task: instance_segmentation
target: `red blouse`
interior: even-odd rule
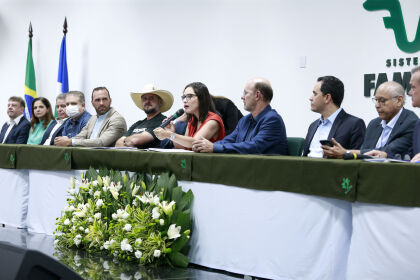
[[[192,137],[203,127],[205,123],[211,120],[214,120],[218,122],[220,127],[219,132],[216,139],[209,139],[209,141],[213,142],[213,143],[219,140],[222,140],[225,136],[225,130],[224,125],[222,120],[218,114],[212,112],[208,112],[208,114],[207,118],[206,118],[198,129],[197,128],[196,126],[193,126],[193,119],[191,119],[188,123],[188,136]]]

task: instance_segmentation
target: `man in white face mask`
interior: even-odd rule
[[[60,136],[62,133],[65,121],[69,118],[68,117],[66,113],[66,105],[65,101],[66,95],[64,92],[63,94],[59,94],[56,98],[56,103],[55,107],[57,115],[56,119],[57,123],[53,126],[49,126],[45,133],[43,138],[40,144],[47,145],[54,145],[54,141],[55,137]]]
[[[54,145],[61,146],[62,143],[65,137],[70,138],[76,136],[86,125],[91,117],[91,114],[85,110],[85,97],[83,93],[79,91],[71,91],[66,94],[66,113],[69,118],[64,124],[63,130],[61,136],[66,136],[64,137],[56,137],[54,141]]]

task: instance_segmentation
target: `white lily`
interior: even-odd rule
[[[135,185],[132,191],[132,196],[135,196],[140,188],[140,186],[136,185]]]
[[[160,206],[165,214],[169,216],[172,215],[173,211],[174,207],[175,209],[175,203],[176,205],[175,201],[171,201],[168,205],[168,202],[167,201],[163,201],[160,205]]]
[[[161,253],[161,251],[159,250],[154,250],[154,257],[158,257],[156,258],[160,257]]]
[[[167,234],[169,239],[176,239],[180,237],[181,226],[176,226],[176,224],[171,224],[168,230]]]
[[[152,213],[152,218],[154,219],[158,219],[160,217],[160,213],[158,207],[154,207],[156,208],[153,208]]]
[[[98,199],[96,203],[96,205],[98,208],[102,206],[103,204],[103,200],[102,199]]]
[[[137,258],[138,259],[142,256],[142,252],[138,250],[135,252],[136,259]]]

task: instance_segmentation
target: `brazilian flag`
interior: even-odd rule
[[[27,108],[29,114],[27,118],[31,119],[32,115],[32,104],[33,100],[37,97],[36,90],[35,72],[32,54],[32,38],[29,38],[28,46],[27,61],[26,66],[25,87],[25,97]]]

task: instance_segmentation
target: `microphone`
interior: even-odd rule
[[[184,115],[184,109],[180,109],[177,111],[164,122],[160,125],[161,128],[165,128],[170,122],[176,119],[182,115],[183,113]]]
[[[343,159],[345,160],[362,159],[372,159],[373,157],[368,155],[352,153],[346,153],[344,154],[343,155]]]

